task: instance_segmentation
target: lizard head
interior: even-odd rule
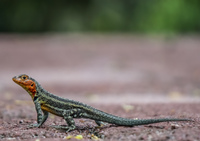
[[[23,75],[16,76],[12,78],[13,81],[22,87],[31,95],[32,99],[34,98],[36,91],[36,82],[33,80],[35,79],[33,79],[27,75],[25,74],[21,74]]]

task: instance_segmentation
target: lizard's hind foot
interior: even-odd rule
[[[95,120],[95,121],[98,126],[98,127],[102,127],[108,124],[101,121]]]
[[[51,125],[50,127],[60,130],[65,130],[67,132],[71,132],[69,131],[75,130],[76,127],[74,126],[67,126],[55,125]]]

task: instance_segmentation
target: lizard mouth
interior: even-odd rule
[[[17,77],[15,76],[11,79],[15,82],[17,82],[17,78],[16,80]]]
[[[12,79],[14,82],[21,86],[23,86],[22,83],[23,82],[20,82],[19,78],[16,76],[15,75]]]

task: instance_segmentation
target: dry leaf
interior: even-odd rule
[[[69,135],[67,136],[65,136],[64,139],[70,139],[74,137],[70,135]]]
[[[91,136],[92,141],[93,140],[99,140],[99,138],[93,134]]]
[[[78,135],[73,138],[80,140],[84,138],[83,137],[82,135]]]

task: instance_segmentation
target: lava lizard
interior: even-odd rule
[[[108,122],[106,123],[114,124],[120,126],[127,126],[131,127],[133,126],[149,124],[162,122],[175,121],[192,121],[189,119],[167,118],[155,119],[130,119],[124,118],[109,114],[94,108],[90,106],[77,101],[62,98],[52,94],[44,89],[36,80],[25,74],[21,74],[23,75],[16,76],[12,78],[15,83],[16,83],[25,89],[30,95],[35,105],[35,108],[37,112],[37,123],[35,124],[31,124],[30,127],[39,127],[47,120],[49,113],[49,112],[53,114],[64,118],[68,125],[69,126],[55,126],[58,128],[64,129],[68,131],[74,130],[76,127],[73,118],[86,118],[90,119],[95,120],[96,124],[100,126],[103,122]]]

